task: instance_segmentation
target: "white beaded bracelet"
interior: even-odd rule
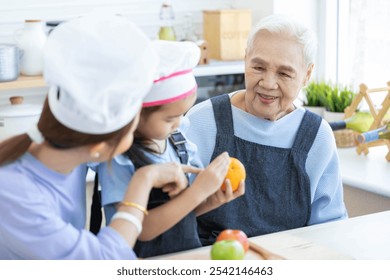
[[[124,212],[116,212],[113,216],[111,220],[120,219],[126,220],[134,225],[139,235],[142,231],[142,225],[140,221],[137,217],[130,213]]]

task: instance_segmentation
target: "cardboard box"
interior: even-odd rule
[[[246,44],[249,33],[251,29],[252,19],[251,10],[207,10],[203,12],[203,34],[204,38],[208,43],[209,58],[220,60],[240,60],[244,59]]]

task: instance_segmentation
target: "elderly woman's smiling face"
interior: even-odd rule
[[[246,111],[256,116],[274,121],[284,116],[294,110],[293,103],[302,87],[306,84],[310,77],[313,65],[307,66],[304,61],[303,50],[303,46],[291,35],[284,33],[271,33],[262,29],[257,35],[253,42],[252,46],[247,47],[245,61],[245,82],[246,86],[245,101],[245,105]]]

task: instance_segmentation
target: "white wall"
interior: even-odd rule
[[[252,11],[252,24],[255,25],[258,21],[264,17],[273,13],[275,0],[236,0],[232,2],[232,7],[236,8],[247,9],[251,9]]]
[[[296,0],[292,1],[286,0],[274,0],[274,5],[273,12],[280,14],[286,14],[295,19],[301,22],[316,32],[317,30],[317,13],[316,15],[317,3],[319,1],[307,0]]]
[[[164,0],[0,0],[0,42],[13,42],[12,35],[15,30],[22,27],[25,19],[41,19],[45,21],[62,20],[70,19],[84,14],[92,10],[97,9],[119,13],[131,19],[137,24],[147,33],[150,38],[155,38],[158,31],[159,23],[159,13],[161,4]],[[171,0],[175,15],[175,25],[178,37],[182,37],[182,29],[186,13],[190,12],[192,13],[194,25],[198,33],[202,34],[202,10],[211,9],[225,9],[232,8],[234,0]]]
[[[22,27],[24,19],[41,19],[45,21],[65,20],[82,15],[94,9],[101,9],[122,14],[130,18],[144,30],[151,38],[155,38],[158,30],[159,22],[159,10],[163,0],[0,0],[0,42],[11,42],[13,32],[17,29]],[[202,14],[202,10],[223,9],[236,8],[251,9],[252,13],[253,25],[262,18],[273,13],[279,13],[288,14],[301,20],[310,27],[316,25],[312,22],[316,19],[316,1],[308,0],[297,0],[293,1],[289,0],[171,0],[172,5],[176,16],[175,25],[179,37],[181,36],[185,15],[190,12],[192,15],[195,28],[201,37],[203,19]]]

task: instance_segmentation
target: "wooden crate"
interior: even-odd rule
[[[247,39],[251,28],[252,20],[251,10],[240,10],[209,10],[203,11],[203,34],[204,38],[208,43],[209,58],[219,60],[243,60],[244,58]]]

